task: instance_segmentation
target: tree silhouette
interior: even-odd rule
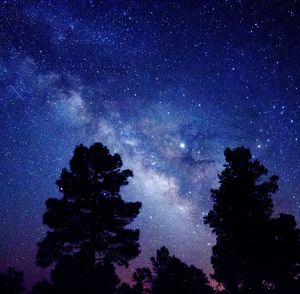
[[[300,293],[300,230],[296,228],[296,222],[294,216],[281,213],[279,217],[271,220],[272,232],[272,242],[270,248],[270,253],[273,258],[271,258],[271,268],[269,280],[271,281],[277,293],[294,293],[292,294]]]
[[[150,269],[146,267],[142,268],[137,268],[133,274],[132,279],[134,283],[132,287],[130,287],[130,285],[126,283],[122,283],[117,289],[116,294],[149,294],[153,292],[151,292],[152,282],[152,274]]]
[[[134,230],[127,227],[138,214],[142,203],[136,202],[125,202],[120,195],[120,188],[128,183],[128,178],[133,175],[131,170],[121,170],[122,160],[118,154],[111,155],[108,149],[100,143],[96,143],[89,148],[82,145],[76,147],[70,163],[70,170],[63,169],[57,184],[59,190],[63,195],[61,199],[51,198],[46,201],[47,210],[43,217],[43,222],[50,228],[45,239],[38,244],[38,251],[36,261],[38,266],[47,267],[60,261],[53,273],[54,283],[58,283],[58,277],[62,272],[61,268],[80,268],[81,264],[90,275],[85,281],[81,280],[83,284],[88,283],[92,285],[90,277],[94,277],[105,268],[110,267],[109,271],[113,270],[111,263],[128,266],[128,262],[139,254],[139,230]],[[77,275],[81,275],[83,271],[78,271]]]
[[[135,294],[133,290],[128,283],[123,283],[120,285],[119,286],[116,291],[116,294]]]
[[[7,273],[0,273],[0,293],[7,294],[16,294],[23,293],[25,290],[23,286],[23,280],[24,276],[23,272],[19,271],[16,271],[13,267],[9,267],[6,272]]]
[[[216,235],[217,242],[213,249],[213,254],[211,259],[214,270],[213,278],[222,283],[228,293],[262,293],[278,290],[282,280],[293,280],[299,271],[299,233],[297,229],[293,217],[281,215],[278,219],[271,219],[273,208],[272,196],[278,189],[278,176],[267,178],[268,170],[257,160],[253,160],[249,149],[239,147],[233,150],[227,148],[224,153],[226,161],[225,168],[219,177],[220,188],[211,190],[213,202],[213,208],[205,218],[205,223],[210,225]],[[287,245],[292,246],[293,253],[288,253]]]
[[[137,268],[135,272],[133,274],[132,279],[135,283],[132,289],[132,292],[136,294],[146,294],[151,293],[152,281],[152,274],[150,269],[146,267],[142,268]]]
[[[168,251],[166,247],[163,247],[157,250],[157,254],[156,257],[152,257],[151,260],[153,267],[154,274],[153,275],[153,282],[152,289],[151,293],[156,294],[170,293],[185,294],[204,294],[213,293],[213,292],[204,273],[192,265],[190,266],[187,265],[174,256],[170,256]]]

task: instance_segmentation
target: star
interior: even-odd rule
[[[179,146],[181,149],[185,149],[186,148],[186,144],[183,142],[182,141],[179,145]]]

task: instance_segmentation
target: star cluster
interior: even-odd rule
[[[214,238],[208,227],[203,224],[203,217],[211,207],[209,189],[217,185],[217,175],[224,163],[223,152],[225,148],[243,145],[251,148],[253,155],[269,168],[271,174],[280,174],[280,191],[275,197],[275,210],[292,212],[300,221],[300,148],[299,122],[300,104],[300,4],[298,0],[279,1],[116,1],[45,1],[2,1],[0,5],[0,137],[0,195],[1,199],[0,216],[1,227],[0,244],[1,270],[11,265],[24,270],[29,283],[46,274],[33,265],[37,241],[44,237],[46,229],[42,224],[45,199],[59,195],[55,183],[62,168],[67,166],[75,146],[81,143],[88,145],[100,141],[122,157],[125,167],[133,170],[134,177],[123,191],[124,199],[141,201],[144,207],[133,225],[141,230],[142,255],[132,263],[131,268],[144,265],[160,246],[165,245],[182,260],[210,271],[209,261]]]

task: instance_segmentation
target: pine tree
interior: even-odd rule
[[[45,239],[38,243],[38,251],[36,261],[38,266],[47,267],[61,260],[67,256],[80,257],[91,271],[97,271],[96,265],[102,266],[111,263],[128,266],[128,262],[139,254],[139,231],[127,227],[137,216],[142,204],[138,202],[126,202],[121,198],[120,191],[121,187],[128,184],[128,178],[133,175],[131,170],[121,170],[122,160],[118,154],[111,155],[108,149],[100,143],[96,143],[89,148],[82,145],[76,147],[70,163],[70,170],[63,169],[60,177],[57,182],[58,190],[63,194],[61,199],[51,198],[46,201],[46,211],[43,218],[43,223],[50,228]]]
[[[137,268],[135,272],[133,273],[132,280],[134,283],[134,287],[133,285],[132,292],[135,294],[146,294],[151,293],[152,279],[152,273],[150,269],[146,267],[142,267],[144,268]]]
[[[175,293],[180,294],[209,294],[214,293],[212,289],[209,285],[207,278],[203,271],[193,266],[194,265],[189,266],[181,261],[181,260],[174,256],[170,256],[167,247],[163,247],[157,250],[157,254],[156,257],[152,257],[151,260],[154,272],[153,276],[152,289],[151,293],[154,294]]]
[[[294,281],[299,271],[299,232],[292,216],[286,216],[282,215],[278,218],[272,218],[273,206],[272,196],[278,189],[278,176],[267,178],[268,170],[257,160],[253,160],[250,150],[243,147],[239,147],[233,150],[227,148],[225,151],[226,167],[219,176],[220,188],[211,190],[213,202],[213,208],[205,218],[205,223],[210,225],[216,235],[216,244],[213,248],[213,254],[211,259],[214,270],[213,278],[223,285],[228,293],[263,293],[270,292],[283,293],[278,290],[283,288],[284,280]],[[290,254],[288,251],[290,246]]]

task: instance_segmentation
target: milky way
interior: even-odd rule
[[[37,241],[43,238],[47,229],[41,224],[45,200],[51,196],[59,196],[55,183],[63,167],[67,167],[75,146],[81,143],[89,146],[98,140],[122,156],[125,168],[133,169],[134,176],[129,185],[121,193],[126,200],[142,201],[142,211],[133,225],[141,230],[142,255],[132,263],[131,268],[144,265],[160,246],[165,245],[182,260],[210,271],[209,261],[214,238],[208,227],[203,224],[203,217],[211,207],[209,190],[218,184],[217,175],[224,163],[223,152],[226,147],[244,145],[251,148],[254,157],[259,158],[273,174],[280,175],[280,190],[275,197],[275,211],[289,211],[300,221],[300,148],[299,128],[300,98],[300,2],[295,1],[200,1],[196,4],[180,2],[150,1],[2,1],[0,5],[0,120],[1,124],[0,159],[0,193],[1,201],[0,270],[10,265],[24,271],[28,283],[45,276],[45,272],[33,265]]]

